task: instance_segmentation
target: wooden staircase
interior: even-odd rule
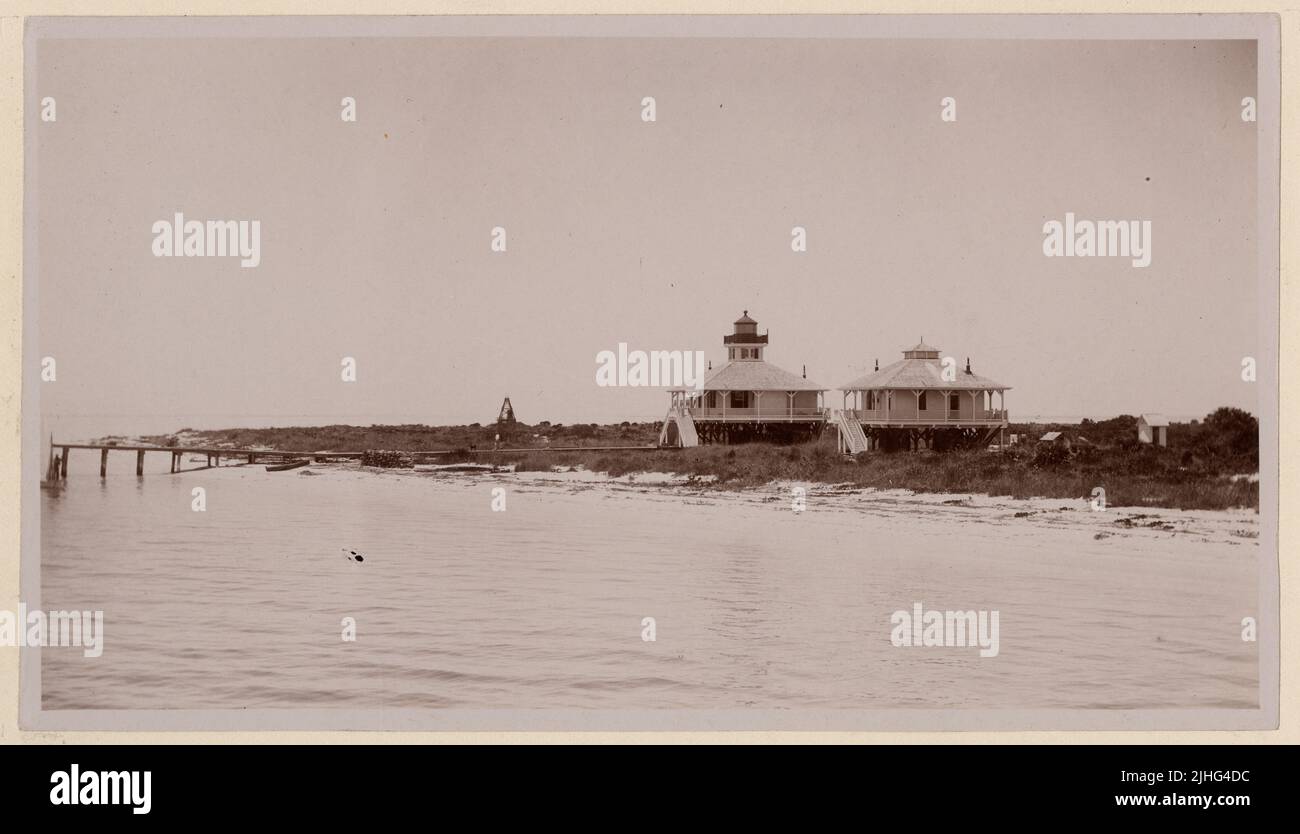
[[[857,454],[867,451],[869,445],[860,423],[842,411],[835,411],[836,421],[839,430],[840,448],[848,454]]]
[[[699,437],[693,419],[686,409],[670,408],[666,416],[659,439],[659,446],[673,445],[685,448],[699,446]],[[677,437],[675,443],[668,443],[669,425],[675,425]]]

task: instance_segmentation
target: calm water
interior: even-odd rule
[[[1253,707],[1257,701],[1257,644],[1241,642],[1239,620],[1255,611],[1258,548],[1253,514],[1178,515],[1172,531],[1119,528],[1112,515],[1052,510],[1016,519],[1017,506],[957,506],[856,495],[811,495],[806,513],[795,514],[777,491],[731,496],[625,484],[545,482],[523,476],[427,476],[312,466],[318,477],[242,466],[167,475],[165,454],[152,460],[165,471],[136,479],[133,454],[111,456],[109,478],[99,481],[97,453],[74,453],[68,488],[43,495],[43,607],[105,610],[104,656],[89,660],[75,648],[43,651],[43,699],[45,708],[410,707]],[[928,608],[1000,611],[1000,655],[985,659],[973,648],[896,648],[890,644],[890,614],[920,601]],[[492,486],[507,487],[507,511],[491,512]],[[207,512],[190,511],[194,486],[207,488]],[[356,618],[357,642],[341,640],[343,617]],[[656,618],[657,641],[642,641],[642,618]],[[344,547],[366,555],[362,564],[346,560]]]

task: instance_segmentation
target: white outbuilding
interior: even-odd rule
[[[1141,443],[1149,444],[1154,443],[1162,447],[1167,447],[1167,429],[1170,421],[1164,415],[1153,413],[1140,414],[1137,422],[1138,438]]]

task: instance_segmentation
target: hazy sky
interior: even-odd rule
[[[626,341],[634,349],[704,349],[715,366],[726,358],[720,340],[744,308],[772,335],[768,360],[834,389],[923,338],[1013,389],[1006,398],[1012,415],[1203,414],[1224,403],[1256,410],[1254,388],[1240,381],[1240,359],[1257,353],[1256,125],[1240,120],[1240,99],[1256,93],[1254,42],[1167,42],[429,38],[280,40],[46,40],[39,45],[37,98],[57,98],[57,123],[37,123],[40,354],[58,359],[58,383],[41,387],[46,417],[139,416],[141,426],[352,421],[490,422],[507,393],[522,421],[598,422],[662,417],[668,398],[661,390],[597,388],[595,354]],[[1126,258],[1045,258],[1042,224],[1069,211],[1084,219],[1152,221],[1152,266],[1136,270]],[[195,220],[260,220],[261,266],[246,270],[233,258],[154,258],[152,224],[178,211]],[[356,357],[358,382],[339,381],[342,357]],[[808,252],[791,252],[791,227],[807,228]],[[357,123],[339,119],[343,96],[357,99]],[[490,229],[507,229],[508,251],[492,253]],[[940,100],[956,98],[957,122],[940,121]],[[641,121],[642,97],[656,97],[657,122]]]

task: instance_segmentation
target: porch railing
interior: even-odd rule
[[[780,420],[819,419],[825,417],[826,409],[815,407],[800,407],[780,409],[730,408],[710,408],[693,406],[685,409],[694,420],[718,420],[722,419],[753,420],[757,419],[768,420]]]
[[[985,409],[977,411],[974,415],[961,415],[957,412],[923,412],[919,415],[914,412],[901,414],[896,411],[887,414],[884,408],[872,410],[863,410],[845,409],[845,415],[861,422],[885,422],[901,424],[936,424],[949,423],[954,425],[978,423],[1000,423],[1008,421],[1008,412],[1004,409]]]

